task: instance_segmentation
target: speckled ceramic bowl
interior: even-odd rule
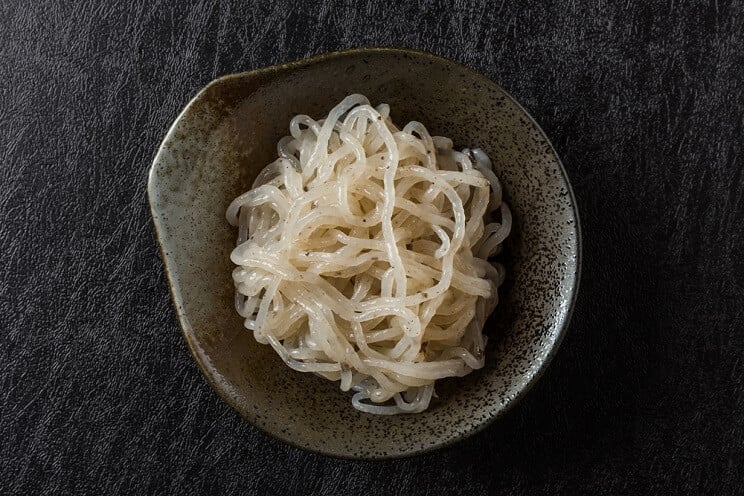
[[[410,455],[442,446],[477,432],[514,405],[545,369],[566,330],[577,291],[580,266],[580,231],[574,200],[566,173],[546,136],[525,110],[496,84],[460,64],[422,52],[397,49],[356,49],[220,78],[203,89],[181,113],[163,141],[150,172],[148,192],[156,229],[183,333],[199,365],[215,390],[253,425],[292,445],[331,455],[356,458],[383,458]],[[426,412],[414,415],[374,416],[353,410],[348,393],[341,392],[336,383],[288,369],[270,347],[256,343],[234,310],[230,255],[237,234],[227,223],[224,214],[230,201],[248,188],[256,174],[275,157],[275,142],[288,133],[289,119],[300,112],[319,118],[346,95],[356,92],[367,95],[373,103],[390,103],[394,122],[403,123],[413,119],[423,122],[432,134],[450,136],[458,147],[482,147],[492,159],[516,221],[503,258],[510,276],[501,290],[502,301],[484,329],[490,337],[486,366],[466,377],[437,382],[438,397]]]

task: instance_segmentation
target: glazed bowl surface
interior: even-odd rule
[[[581,249],[580,228],[574,197],[565,170],[545,134],[525,110],[497,84],[458,63],[423,52],[402,49],[372,48],[351,50],[223,77],[210,83],[184,109],[165,137],[151,168],[147,190],[175,307],[186,341],[209,382],[221,397],[256,427],[295,446],[334,456],[353,458],[385,458],[411,455],[440,447],[477,432],[512,407],[534,383],[552,358],[567,328],[578,288]],[[235,312],[230,257],[237,233],[225,220],[225,211],[231,200],[248,189],[260,170],[276,158],[276,142],[288,133],[289,120],[300,112],[319,119],[351,92],[365,94],[373,104],[389,103],[394,122],[421,121],[433,135],[452,137],[456,147],[482,147],[491,158],[514,217],[514,226],[501,259],[508,272],[506,283],[500,288],[500,303],[484,328],[489,338],[485,367],[462,378],[437,381],[437,395],[426,412],[411,415],[381,416],[360,413],[351,406],[349,393],[340,392],[338,384],[287,368],[271,347],[257,343]]]

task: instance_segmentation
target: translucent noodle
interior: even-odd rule
[[[432,137],[420,122],[410,122],[400,130],[391,120],[387,104],[373,108],[363,95],[349,95],[324,118],[318,121],[301,114],[290,121],[290,135],[278,141],[278,159],[261,171],[250,190],[236,198],[227,209],[227,220],[239,228],[238,243],[231,256],[236,294],[235,307],[258,342],[270,345],[289,367],[300,372],[311,372],[340,383],[342,391],[353,390],[352,405],[360,411],[375,414],[417,413],[428,408],[437,379],[464,375],[483,366],[486,340],[482,332],[485,320],[498,302],[498,286],[503,282],[504,268],[488,259],[498,253],[511,228],[511,212],[502,199],[501,187],[486,154],[480,149],[456,151],[448,138]]]

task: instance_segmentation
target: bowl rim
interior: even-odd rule
[[[168,287],[182,333],[192,355],[210,386],[242,419],[262,434],[303,451],[338,459],[351,460],[380,461],[409,458],[449,447],[484,430],[508,412],[521,401],[540,379],[557,353],[570,325],[578,295],[582,269],[583,236],[576,197],[563,163],[548,136],[530,113],[508,92],[493,80],[462,63],[452,59],[423,50],[391,46],[363,46],[322,53],[291,61],[239,72],[226,74],[211,81],[201,89],[197,93],[179,113],[169,128],[158,148],[148,172],[147,192],[149,205],[159,249],[168,282]],[[203,356],[192,329],[186,323],[188,318],[180,309],[181,298],[176,293],[172,281],[169,260],[163,244],[163,236],[154,204],[154,191],[158,165],[168,142],[172,140],[183,117],[212,87],[233,79],[301,68],[320,62],[365,53],[390,54],[403,54],[432,59],[464,69],[470,76],[482,83],[494,87],[504,94],[528,119],[545,140],[556,160],[570,200],[576,233],[576,269],[573,276],[568,309],[553,342],[535,372],[505,405],[496,411],[494,415],[467,431],[440,443],[425,448],[402,453],[386,454],[379,456],[358,456],[325,451],[313,447],[301,445],[290,438],[283,438],[250,420],[238,406],[237,402],[215,378],[216,371]]]

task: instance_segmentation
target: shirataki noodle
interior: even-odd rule
[[[227,209],[227,221],[239,227],[238,243],[231,255],[237,310],[258,342],[271,345],[289,367],[302,372],[311,372],[340,383],[341,390],[353,390],[352,405],[360,411],[376,414],[416,413],[428,408],[437,379],[464,375],[483,366],[486,340],[481,329],[498,300],[497,289],[504,279],[504,268],[487,260],[498,253],[511,228],[511,212],[502,199],[501,186],[484,151],[478,149],[455,151],[451,139],[431,136],[420,122],[410,122],[400,130],[391,120],[388,105],[373,107],[363,95],[350,95],[337,105],[325,119],[316,121],[303,114],[291,119],[290,135],[278,141],[278,159],[261,171],[250,190],[236,198]]]

